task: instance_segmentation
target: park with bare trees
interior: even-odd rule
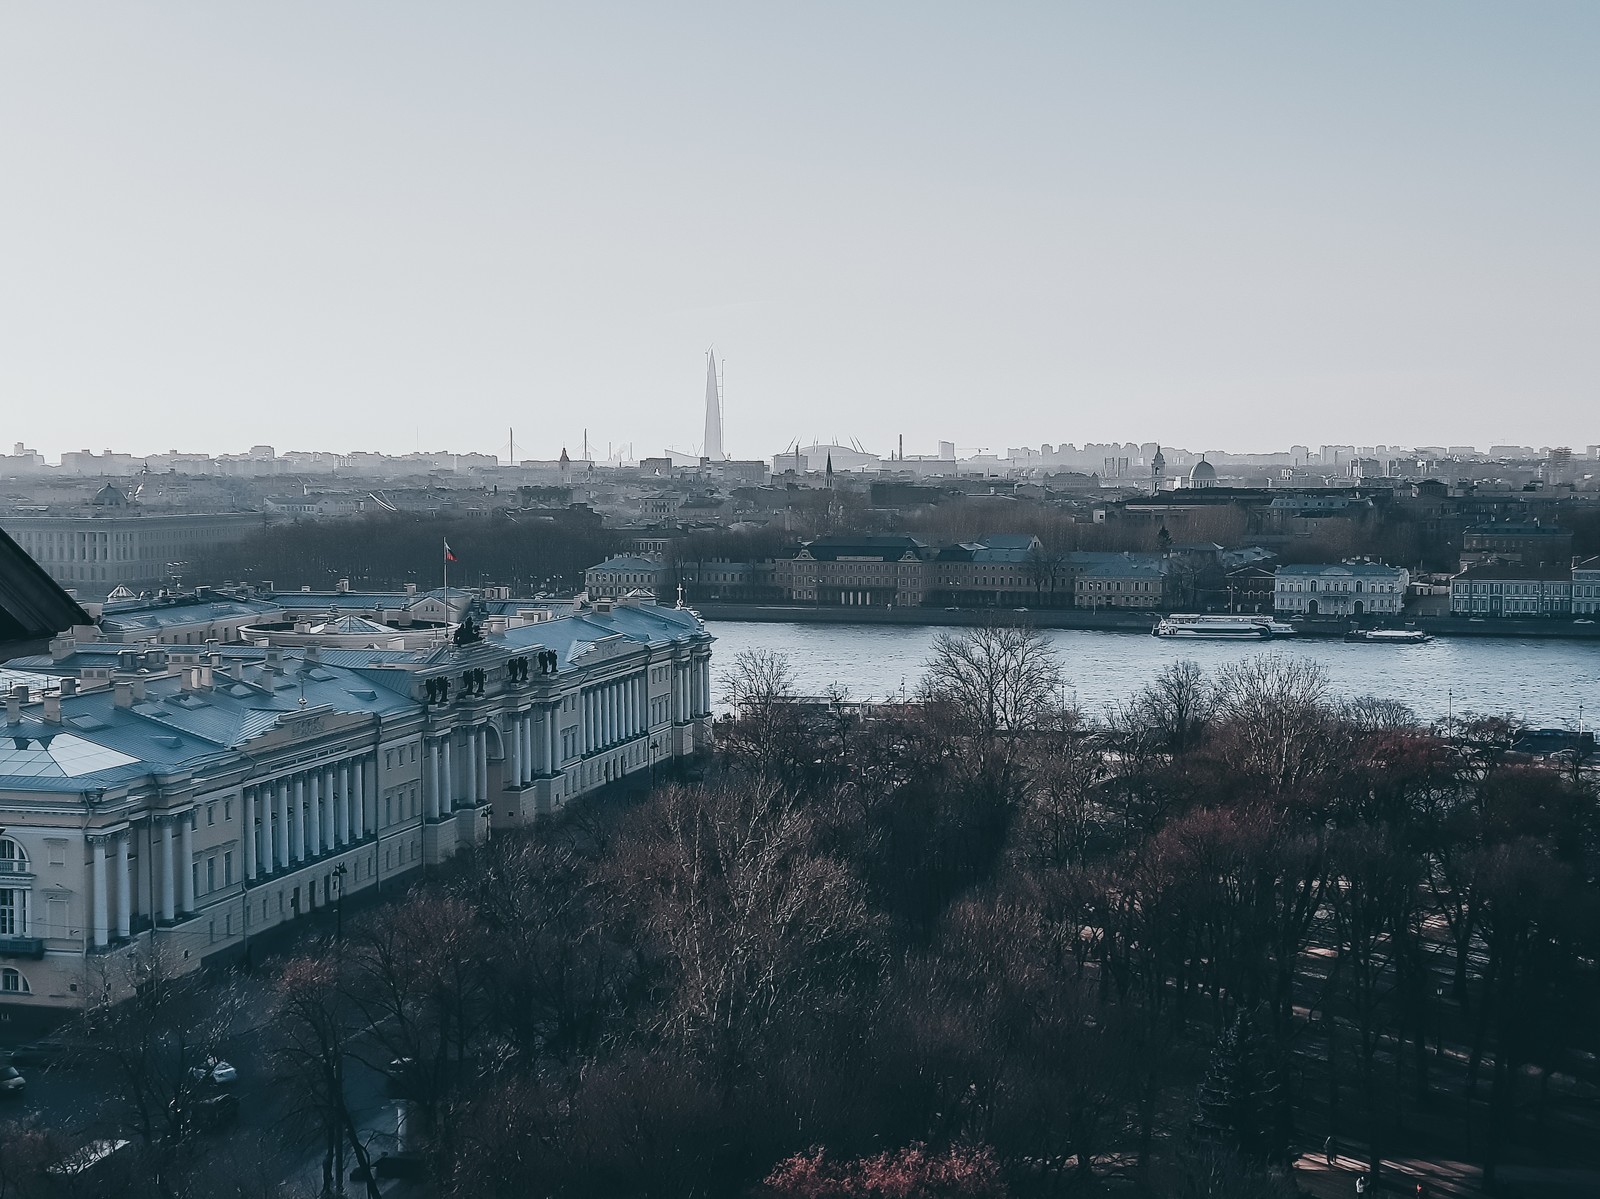
[[[376,1071],[407,1111],[409,1192],[476,1199],[765,1196],[778,1199],[1099,1195],[1237,1197],[1372,1193],[1509,1194],[1530,1169],[1579,1172],[1600,1166],[1596,955],[1600,955],[1600,819],[1592,762],[1516,753],[1510,721],[1481,715],[1425,726],[1398,702],[1332,694],[1319,666],[1289,655],[1250,657],[1213,674],[1179,660],[1114,708],[1086,713],[1067,701],[1071,669],[1029,628],[998,625],[939,636],[917,691],[886,705],[796,695],[790,662],[756,650],[723,664],[718,749],[689,774],[598,797],[526,835],[499,835],[469,860],[258,965],[275,1084],[296,1096],[272,1135],[319,1162],[322,1192],[383,1195],[384,1159],[349,1099],[347,1079]],[[115,1082],[122,1125],[144,1163],[113,1185],[45,1177],[51,1128],[12,1126],[0,1165],[0,1195],[222,1196],[302,1193],[217,1163],[239,1146],[171,1135],[189,1075],[169,1064],[177,1029],[201,1052],[232,983],[150,979],[130,1004],[89,1011],[80,1030]]]

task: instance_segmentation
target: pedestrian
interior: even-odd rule
[[[1325,1141],[1324,1149],[1327,1165],[1331,1167],[1335,1165],[1337,1161],[1338,1153],[1337,1143],[1331,1134]]]
[[[1365,1196],[1368,1188],[1368,1177],[1364,1171],[1356,1180],[1355,1188],[1357,1196]]]

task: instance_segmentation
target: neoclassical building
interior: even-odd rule
[[[711,737],[710,636],[692,612],[627,601],[597,604],[546,620],[491,631],[479,644],[418,650],[80,644],[58,639],[48,656],[13,661],[0,754],[0,1011],[21,1029],[29,1012],[79,1005],[115,972],[104,969],[141,947],[184,969],[246,947],[251,936],[447,858],[503,829],[522,827],[616,778],[706,749]]]
[[[1363,560],[1350,560],[1342,563],[1285,565],[1276,568],[1274,585],[1274,611],[1287,615],[1328,616],[1397,615],[1404,609],[1410,577],[1406,569]]]

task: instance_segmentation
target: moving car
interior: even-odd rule
[[[196,1081],[209,1082],[216,1085],[223,1086],[237,1082],[237,1070],[227,1061],[210,1055],[202,1065],[191,1068],[190,1074]]]
[[[19,1094],[24,1090],[26,1083],[24,1076],[12,1065],[0,1066],[0,1093],[7,1094]]]

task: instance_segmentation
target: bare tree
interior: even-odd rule
[[[1341,759],[1341,742],[1330,705],[1327,671],[1318,663],[1306,658],[1275,654],[1262,654],[1224,667],[1217,679],[1217,719],[1225,728],[1224,754],[1232,768],[1242,771],[1276,791],[1291,790]]]
[[[1034,731],[1050,725],[1061,706],[1063,677],[1060,659],[1038,630],[1028,625],[995,623],[961,633],[939,633],[920,688],[924,699],[951,709],[960,725],[982,741]]]
[[[672,997],[659,1014],[660,1029],[668,1038],[694,1048],[716,1075],[726,1103],[738,1071],[772,1025],[787,1013],[812,1011],[833,1002],[868,959],[874,925],[860,885],[841,862],[816,850],[812,823],[793,796],[768,781],[714,788],[672,789],[640,816],[631,837],[621,846],[614,869],[632,913],[667,971]]]
[[[750,766],[758,772],[791,779],[803,758],[800,752],[804,741],[802,713],[797,706],[793,665],[788,655],[772,650],[748,649],[740,652],[721,676],[724,702],[734,709],[735,718],[720,738],[726,754]]]
[[[113,1080],[121,1127],[148,1147],[172,1145],[177,1140],[194,1100],[205,1091],[207,1060],[216,1055],[241,1008],[237,989],[203,977],[199,972],[176,974],[165,953],[140,950],[118,959],[97,962],[96,994],[75,1021],[74,1042],[86,1065]]]
[[[326,948],[288,962],[279,974],[276,985],[274,1022],[282,1039],[275,1051],[279,1081],[296,1096],[293,1111],[299,1130],[323,1151],[324,1194],[331,1194],[342,1177],[346,1148],[360,1167],[369,1199],[380,1199],[370,1154],[346,1091],[346,1071],[359,1018],[359,1009],[351,1003],[340,951]]]

